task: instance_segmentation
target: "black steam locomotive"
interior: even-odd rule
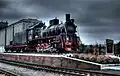
[[[66,52],[75,52],[79,51],[80,45],[80,38],[75,34],[76,32],[76,27],[77,27],[74,23],[74,19],[70,19],[70,14],[66,14],[66,22],[64,23],[59,23],[59,20],[56,18],[52,20],[49,21],[50,24],[47,28],[46,25],[42,22],[41,22],[31,27],[25,31],[21,32],[22,33],[15,34],[14,41],[9,44],[11,45],[7,45],[5,48],[6,52],[61,52],[59,53]],[[17,43],[20,41],[22,41],[21,40],[26,42],[24,43]],[[18,38],[19,36],[19,40]],[[23,36],[24,35],[26,36]]]

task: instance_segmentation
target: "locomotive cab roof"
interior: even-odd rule
[[[50,28],[52,26],[59,25],[59,19],[57,19],[57,16],[56,18],[49,21],[49,25],[48,28]]]
[[[37,27],[41,27],[41,28],[46,26],[45,23],[41,22],[38,23],[32,26],[28,29],[26,30],[30,30]]]

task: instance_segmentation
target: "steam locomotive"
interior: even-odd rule
[[[8,44],[5,48],[6,52],[61,52],[59,53],[68,52],[75,52],[79,51],[80,45],[80,39],[76,34],[77,30],[76,32],[76,27],[77,27],[74,22],[74,19],[70,19],[70,14],[66,14],[66,22],[64,23],[59,23],[59,19],[55,18],[55,19],[49,21],[49,25],[50,26],[46,27],[45,23],[41,22],[33,26],[32,26],[25,31],[21,32],[21,34],[21,36],[19,36],[20,33],[16,34],[15,34],[14,38],[15,38],[13,42],[11,42],[9,46]],[[20,40],[24,40],[27,42],[23,43],[18,43],[20,44],[16,43],[20,41]],[[18,40],[18,36],[20,38],[22,36],[25,35],[24,37],[19,40],[19,38]]]

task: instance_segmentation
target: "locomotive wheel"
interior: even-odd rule
[[[21,52],[25,53],[28,53],[28,50],[24,50]]]
[[[9,49],[8,51],[13,52],[13,49]]]
[[[62,54],[63,53],[67,53],[69,52],[64,49],[60,49],[59,48],[58,53]]]
[[[40,49],[38,48],[36,48],[36,52],[40,52]]]
[[[50,52],[53,53],[57,53],[59,51],[55,48],[51,48]]]
[[[9,50],[5,48],[5,51],[3,52],[7,52]]]
[[[63,49],[57,49],[57,51],[60,55],[61,54],[63,53]]]
[[[37,50],[33,50],[34,53],[37,53]]]
[[[21,54],[23,51],[24,50],[20,50]]]
[[[9,49],[5,50],[6,53],[11,52],[13,52]]]
[[[19,53],[19,50],[15,50],[15,53]]]
[[[14,50],[13,50],[14,53],[18,52]]]
[[[6,54],[8,51],[8,49],[5,49]]]
[[[8,52],[12,52],[9,48]]]
[[[22,53],[23,51],[23,49],[18,50],[19,53]]]

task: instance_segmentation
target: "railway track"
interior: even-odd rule
[[[6,70],[2,68],[0,68],[0,76],[21,76],[19,75],[14,73],[10,71]]]
[[[120,74],[116,74],[108,72],[100,71],[87,70],[83,70],[79,69],[79,70],[74,69],[70,69],[57,67],[53,67],[45,65],[41,65],[30,63],[26,63],[15,61],[2,59],[1,58],[0,62],[12,65],[14,65],[26,68],[36,70],[40,70],[38,71],[45,70],[46,72],[50,72],[61,73],[66,75],[79,76],[120,76]]]
[[[85,74],[80,72],[76,71],[69,69],[71,70],[67,69],[61,68],[48,66],[44,65],[45,66],[41,65],[34,64],[28,63],[19,62],[8,60],[0,60],[0,62],[12,65],[14,65],[26,68],[36,70],[46,70],[44,71],[48,72],[61,73],[62,74],[76,76],[85,76]]]

